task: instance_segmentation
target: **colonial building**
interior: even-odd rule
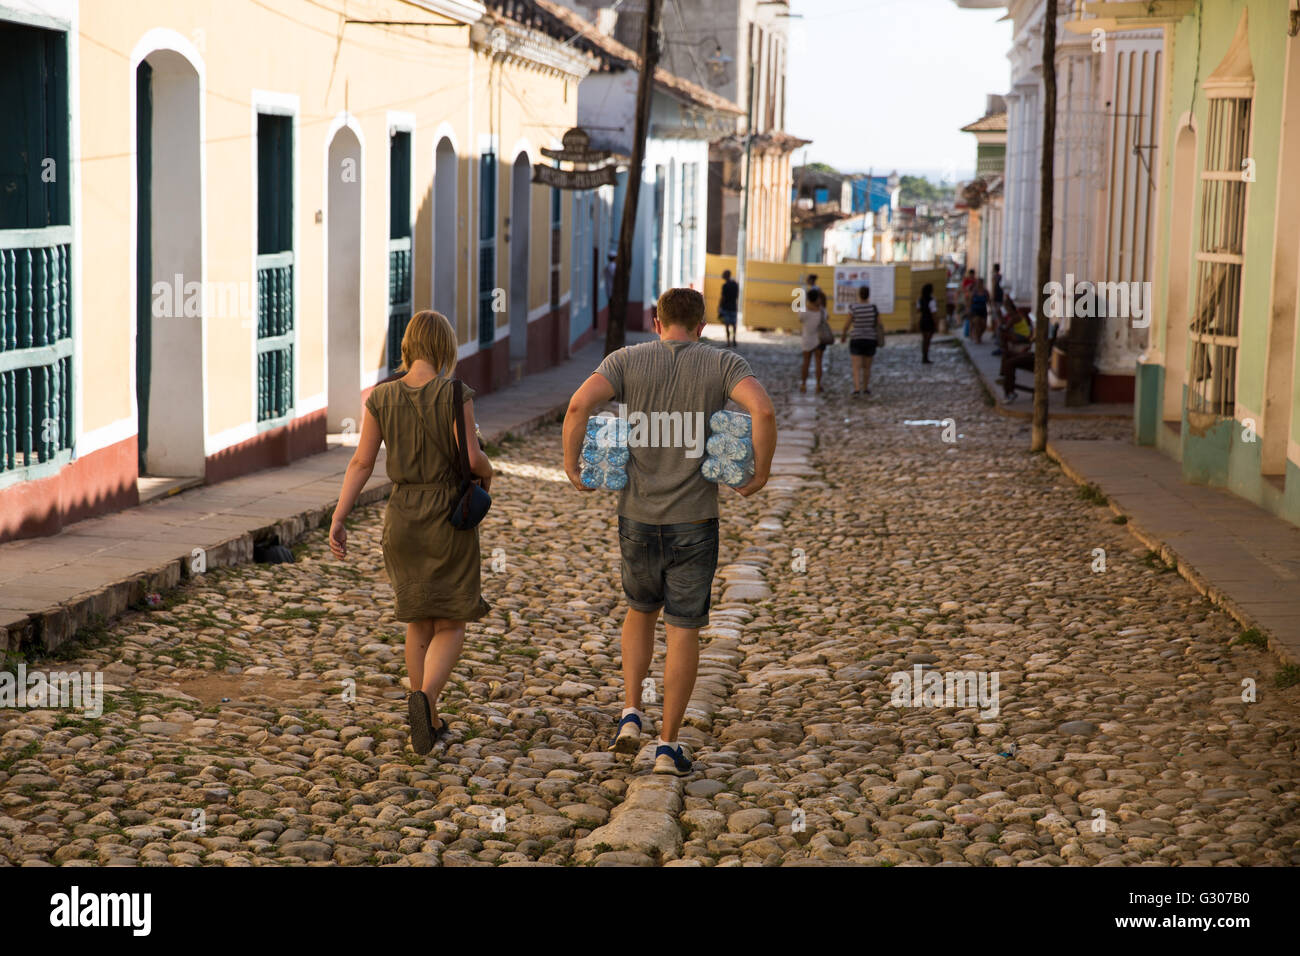
[[[279,3],[142,0],[127,4],[52,0],[3,0],[0,17],[0,298],[6,301],[0,348],[0,539],[52,532],[81,517],[134,504],[155,490],[215,481],[326,449],[326,431],[356,428],[366,391],[395,371],[401,334],[412,312],[429,306],[445,312],[458,327],[461,376],[482,392],[567,356],[571,339],[572,196],[530,185],[530,169],[577,119],[577,85],[593,65],[588,55],[469,0],[283,0]]]
[[[676,286],[703,289],[705,265],[709,142],[734,128],[741,108],[713,92],[660,66],[655,69],[632,256],[627,322],[628,329],[649,329],[652,304],[665,289]],[[603,15],[594,23],[552,0],[490,0],[490,6],[502,9],[592,57],[595,67],[578,86],[578,123],[590,133],[592,147],[626,158],[632,154],[640,55],[614,37],[614,32],[637,44],[640,36],[627,29],[615,30],[623,20]],[[602,270],[617,246],[626,186],[626,171],[608,203],[607,214],[611,227],[606,245],[598,248]]]
[[[1051,276],[1057,282],[1145,282],[1151,279],[1159,126],[1163,96],[1163,39],[1161,33],[1126,22],[1095,36],[1081,19],[1093,4],[1064,0],[1058,4],[1057,95]],[[1043,108],[1042,45],[1045,0],[955,0],[958,6],[969,8],[1006,8],[1013,25],[1010,87],[1005,96],[1007,119],[1003,191],[1005,216],[999,252],[986,254],[1001,262],[1005,288],[1020,302],[1036,302]],[[1134,328],[1126,315],[1105,315],[1096,349],[1092,399],[1114,403],[1132,400],[1136,361],[1146,343],[1144,330]]]
[[[888,174],[877,175],[872,173],[853,176],[852,212],[856,214],[869,213],[871,233],[869,238],[875,247],[863,253],[862,258],[882,262],[892,262],[895,258],[895,240],[893,228],[900,209],[901,180],[896,170]]]
[[[999,95],[989,95],[985,116],[961,128],[976,138],[976,178],[962,187],[961,196],[968,211],[966,268],[973,269],[988,284],[992,282],[992,266],[999,263],[1003,248],[1003,189],[1007,136],[1007,116],[1004,98]]]
[[[853,256],[872,253],[868,213],[865,232],[861,228],[864,223],[864,216],[855,217],[860,229],[857,236],[861,241],[855,249],[850,241],[851,233],[836,228],[852,218],[853,183],[849,177],[821,168],[802,166],[793,169],[795,197],[792,212],[792,238],[789,262],[834,264]]]
[[[1154,290],[1147,347],[1139,364],[1135,408],[1137,440],[1179,459],[1186,481],[1225,487],[1294,523],[1300,524],[1300,360],[1296,345],[1300,326],[1300,229],[1300,13],[1298,0],[1226,0],[1216,3],[1162,3],[1145,12],[1120,3],[1090,3],[1085,27],[1159,33],[1169,54],[1163,66],[1155,171],[1159,186],[1153,205],[1154,241],[1149,254]]]
[[[738,104],[745,113],[735,133],[715,140],[710,149],[708,251],[725,255],[736,255],[742,215],[745,219],[746,257],[766,261],[784,261],[791,241],[792,154],[812,141],[787,133],[786,76],[788,57],[787,3],[752,0],[698,0],[698,16],[665,29],[668,50],[684,50],[693,59],[712,57],[707,68],[717,77],[713,90]],[[749,180],[746,200],[746,163]]]

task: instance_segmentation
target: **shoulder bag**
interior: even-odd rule
[[[826,346],[832,345],[835,341],[835,335],[829,321],[826,309],[821,309],[821,318],[818,327],[818,331],[819,345]]]
[[[449,522],[460,531],[474,529],[485,517],[491,505],[491,496],[477,481],[470,468],[468,452],[468,436],[465,420],[462,382],[457,378],[453,383],[454,399],[459,452],[459,459],[462,482],[459,494],[448,515]]]

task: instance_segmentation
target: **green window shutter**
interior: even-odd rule
[[[390,374],[397,372],[401,365],[401,343],[412,313],[413,304],[412,281],[412,243],[410,216],[411,170],[411,135],[409,131],[396,131],[390,137],[390,230],[388,256],[389,265],[387,358]]]
[[[257,417],[259,422],[272,422],[292,416],[294,375],[293,355],[296,338],[294,291],[293,206],[294,151],[292,116],[258,113],[258,245],[257,268],[258,298],[257,380]]]
[[[64,32],[0,21],[0,213],[0,485],[52,475],[70,459],[72,446],[71,229],[67,36]]]

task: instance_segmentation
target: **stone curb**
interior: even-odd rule
[[[144,600],[148,594],[168,592],[190,578],[191,551],[187,551],[154,567],[128,576],[35,612],[0,612],[0,653],[18,654],[37,644],[46,655],[66,646],[80,630],[113,621]],[[203,548],[207,570],[212,570],[252,562],[255,543],[276,536],[282,544],[291,545],[313,530],[329,525],[336,502],[299,511]],[[567,399],[521,423],[484,433],[485,441],[499,445],[506,435],[523,436],[563,417],[568,405]],[[389,497],[392,484],[385,478],[362,490],[355,507],[366,507]]]
[[[1245,629],[1255,628],[1267,637],[1269,650],[1284,664],[1300,666],[1300,661],[1278,640],[1272,631],[1257,621],[1226,592],[1212,583],[1195,567],[1184,559],[1177,550],[1141,524],[1134,516],[1123,511],[1108,495],[1108,508],[1114,515],[1125,517],[1124,527],[1150,550],[1158,554],[1167,565],[1173,565],[1179,574],[1201,594],[1232,617]],[[1092,483],[1105,492],[1103,485],[1090,481],[1066,463],[1050,440],[1046,449],[1047,455],[1061,467],[1063,473],[1081,487]]]

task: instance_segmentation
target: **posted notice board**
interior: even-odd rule
[[[834,296],[833,311],[838,314],[848,314],[850,303],[858,301],[858,288],[864,285],[869,286],[871,291],[870,301],[884,314],[892,313],[894,308],[894,265],[852,265],[836,266],[834,272]]]

